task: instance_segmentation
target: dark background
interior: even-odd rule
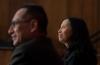
[[[7,65],[9,62],[10,57],[11,53],[11,49],[12,45],[11,40],[9,40],[9,36],[7,32],[10,24],[11,19],[16,10],[22,5],[26,3],[36,3],[42,5],[45,10],[48,16],[49,21],[48,32],[48,36],[50,36],[53,40],[55,42],[54,44],[55,48],[61,57],[63,55],[64,49],[57,41],[57,32],[60,26],[61,21],[67,17],[72,16],[76,16],[82,18],[86,21],[89,31],[91,40],[93,44],[96,48],[98,52],[97,56],[98,58],[98,62],[99,62],[100,56],[100,0],[0,0],[0,65]],[[100,65],[99,63],[97,64]]]

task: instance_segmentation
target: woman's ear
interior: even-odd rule
[[[33,32],[37,30],[38,28],[38,21],[36,20],[32,20],[31,23],[31,32]]]

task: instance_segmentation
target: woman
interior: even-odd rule
[[[58,32],[58,37],[60,42],[64,44],[66,48],[66,52],[64,58],[64,65],[95,65],[97,64],[96,53],[96,52],[90,41],[89,36],[88,30],[84,21],[84,20],[78,18],[72,17],[74,18],[68,18],[63,21],[60,28]]]

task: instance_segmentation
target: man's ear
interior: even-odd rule
[[[31,23],[31,32],[33,32],[37,30],[38,28],[38,24],[37,20],[32,20]]]

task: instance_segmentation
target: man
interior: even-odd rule
[[[46,36],[47,34],[47,26],[48,22],[47,17],[42,7],[38,5],[26,5],[22,7],[15,13],[15,14],[12,20],[12,23],[8,31],[9,35],[10,34],[13,41],[13,46],[14,44],[15,48],[13,52],[12,57],[10,64],[11,65],[61,65],[61,62],[54,50],[50,39]]]

